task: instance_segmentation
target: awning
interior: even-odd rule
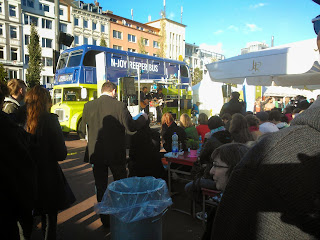
[[[273,81],[276,86],[290,86],[313,89],[319,87],[320,83],[320,76],[319,53],[317,50],[316,39],[311,39],[303,41],[262,50],[238,56],[212,63],[206,65],[212,81],[225,83],[242,84],[245,78],[248,85],[271,86]]]

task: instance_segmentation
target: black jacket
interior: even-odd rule
[[[86,133],[86,124],[88,127],[88,140],[87,155],[89,162],[94,164],[101,163],[121,165],[125,164],[126,156],[126,151],[125,136],[126,130],[132,132],[142,127],[145,122],[143,115],[136,121],[134,121],[126,106],[126,104],[106,95],[103,95],[98,98],[85,104],[82,117],[81,131]]]
[[[186,138],[187,140],[186,134],[183,128],[180,127],[174,122],[168,127],[165,123],[162,127],[162,137],[163,145],[164,149],[168,152],[171,152],[172,150],[172,135],[173,135],[175,131],[178,136],[178,138],[179,146],[181,142],[183,150],[186,150]],[[180,149],[180,146],[179,147]]]
[[[236,113],[239,113],[244,114],[246,110],[246,103],[242,101],[240,101],[236,99],[232,99],[227,103],[225,103],[221,109],[220,114],[221,117],[224,113],[228,113],[232,115]]]
[[[224,130],[225,131],[220,131],[213,134],[212,135],[204,144],[201,150],[200,155],[200,160],[201,164],[205,164],[210,162],[210,159],[211,155],[215,149],[222,145],[227,143],[231,143],[232,139],[231,135],[228,131]]]

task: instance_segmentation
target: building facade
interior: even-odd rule
[[[179,60],[183,61],[185,57],[185,31],[186,25],[176,22],[166,18],[161,19],[146,23],[148,25],[156,28],[161,29],[161,24],[164,24],[165,34],[165,58],[170,58],[175,60]]]
[[[109,45],[110,18],[102,13],[102,7],[100,7],[98,2],[92,3],[87,4],[82,1],[73,2],[78,6],[72,8],[71,18],[72,26],[72,30],[74,38],[73,47],[85,44],[100,45],[102,44],[100,42],[103,37],[108,47]]]
[[[23,74],[23,56],[22,41],[23,37],[22,30],[21,7],[21,0],[0,0],[0,62],[8,72],[8,78],[22,78]]]
[[[250,42],[246,44],[246,48],[242,48],[241,51],[241,55],[251,52],[253,52],[268,48],[269,47],[266,43],[255,41],[257,42]]]
[[[133,52],[141,53],[153,56],[157,56],[160,47],[159,42],[159,34],[160,30],[157,28],[125,18],[115,15],[112,12],[108,11],[104,13],[110,18],[110,48]]]
[[[21,0],[22,16],[22,24],[23,28],[21,41],[22,45],[23,67],[23,79],[25,80],[28,66],[29,56],[27,45],[29,44],[30,38],[31,24],[34,24],[40,37],[40,45],[42,48],[42,59],[43,69],[41,73],[41,78],[40,84],[45,86],[51,88],[54,80],[53,63],[53,51],[55,48],[56,41],[58,41],[58,37],[55,31],[55,16],[54,1],[50,0]],[[70,14],[71,8],[62,1],[60,3],[59,15],[60,19],[59,29],[63,32],[71,33],[71,29]],[[65,49],[65,46],[60,45],[60,50]]]

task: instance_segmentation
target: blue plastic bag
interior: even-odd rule
[[[157,179],[153,177],[132,177],[115,181],[108,185],[108,187],[104,194],[102,201],[95,205],[95,211],[99,214],[109,214],[113,215],[123,222],[128,223],[156,216],[162,213],[168,206],[172,205],[172,200],[169,194],[167,186],[165,181],[161,179]]]

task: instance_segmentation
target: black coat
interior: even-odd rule
[[[5,215],[18,216],[23,212],[33,209],[36,196],[36,171],[35,164],[29,152],[29,134],[27,133],[10,119],[9,115],[0,110],[0,129],[1,135],[0,142],[1,162],[0,187],[2,204],[4,206],[1,211],[1,216]]]
[[[64,178],[60,167],[57,161],[63,161],[67,155],[67,150],[57,115],[48,113],[44,113],[40,117],[31,148],[31,154],[36,162],[37,168],[38,197],[36,203],[36,209],[41,213],[48,213],[64,209],[69,206],[64,205],[65,192],[64,189]]]
[[[168,127],[165,123],[162,127],[162,137],[163,145],[164,149],[168,152],[171,152],[172,150],[172,136],[174,133],[175,131],[178,136],[178,140],[179,144],[182,143],[182,146],[183,150],[186,150],[186,140],[187,138],[186,133],[183,128],[180,127],[174,122]],[[179,147],[180,149],[180,146]]]
[[[128,166],[129,168],[129,177],[136,176],[140,177],[151,176],[158,178],[165,178],[165,171],[161,160],[159,142],[160,144],[160,134],[156,131],[152,131],[148,125],[145,126],[134,134],[131,139],[130,152],[129,154],[130,158]]]
[[[85,104],[82,117],[81,131],[86,133],[86,124],[88,128],[88,136],[87,159],[84,160],[94,164],[110,164],[121,165],[125,164],[126,156],[126,146],[125,135],[126,131],[135,131],[143,126],[145,120],[142,115],[137,121],[134,121],[126,106],[126,104],[106,95],[103,95],[98,98]]]
[[[232,115],[236,113],[238,113],[245,114],[246,108],[246,103],[242,101],[240,101],[236,99],[232,99],[227,103],[225,103],[221,109],[220,114],[221,117],[224,113],[228,113]]]

